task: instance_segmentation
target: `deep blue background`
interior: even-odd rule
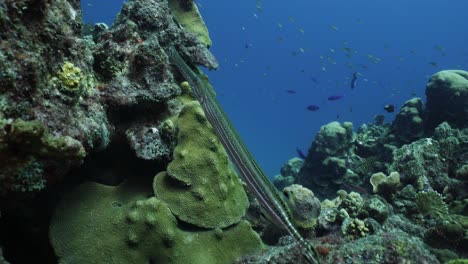
[[[403,102],[415,96],[424,97],[425,86],[430,76],[442,69],[459,69],[468,70],[468,23],[466,16],[468,1],[464,0],[352,0],[226,1],[197,0],[198,7],[209,29],[213,42],[212,51],[220,62],[220,69],[208,73],[221,103],[258,161],[270,177],[278,173],[282,164],[295,155],[296,146],[307,151],[319,127],[334,120],[353,122],[356,130],[361,124],[371,122],[376,114],[385,114],[387,122],[393,120],[395,114],[387,114],[383,109],[384,104],[395,104],[398,110]],[[85,21],[111,23],[123,1],[115,1],[111,7],[107,1],[87,0],[83,2]],[[360,72],[356,89],[351,91],[349,83],[353,72]],[[350,58],[346,58],[343,46],[358,51]],[[340,101],[327,101],[327,97],[336,94],[346,95]],[[320,105],[320,110],[312,112],[305,108],[310,104]],[[370,56],[381,59],[376,63],[372,62]],[[295,90],[296,94],[285,93],[289,89]],[[348,67],[349,62],[353,64],[354,68]]]

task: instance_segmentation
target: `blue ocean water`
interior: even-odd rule
[[[339,0],[317,1],[312,0],[268,1],[218,1],[196,0],[198,7],[209,29],[213,43],[211,49],[220,62],[220,69],[207,73],[218,95],[219,100],[251,151],[270,178],[279,173],[282,164],[296,155],[296,146],[306,152],[320,127],[332,121],[352,121],[356,130],[361,124],[372,122],[375,115],[384,114],[388,122],[392,121],[395,114],[388,113],[382,108],[387,104],[395,104],[396,113],[405,101],[416,96],[424,98],[425,85],[432,74],[445,69],[459,69],[468,70],[468,22],[466,16],[468,1],[464,0],[382,0],[378,1],[362,0]],[[103,22],[111,24],[123,1],[83,0],[83,19],[89,23]],[[358,72],[356,87],[353,91],[350,87],[352,74]],[[331,95],[344,95],[341,99],[334,101],[326,100]],[[307,106],[312,104],[320,107],[317,111],[307,111]]]

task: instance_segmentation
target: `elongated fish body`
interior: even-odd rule
[[[232,162],[247,185],[252,194],[255,196],[271,220],[287,231],[298,243],[303,250],[304,256],[308,263],[319,263],[317,255],[313,247],[305,240],[302,237],[292,223],[291,218],[291,214],[288,205],[257,163],[232,124],[217,100],[213,90],[206,80],[203,80],[183,59],[173,47],[169,48],[169,56],[172,64],[176,67],[192,88],[193,94],[200,103],[205,113],[206,117],[211,124],[215,133],[226,150]]]
[[[354,72],[352,77],[350,85],[352,91],[353,90],[354,90],[356,86],[358,73],[356,72]]]

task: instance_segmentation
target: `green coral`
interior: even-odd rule
[[[386,194],[395,192],[397,188],[400,184],[400,176],[398,172],[392,172],[387,177],[384,173],[380,172],[372,175],[370,179],[370,182],[373,188],[373,192],[375,193],[382,194]]]
[[[226,229],[216,228],[217,229],[180,228],[181,224],[175,218],[167,204],[154,197],[147,198],[147,190],[139,184],[125,183],[116,187],[105,186],[97,183],[85,183],[76,190],[66,195],[58,206],[51,222],[50,235],[51,241],[60,263],[189,263],[199,264],[212,263],[232,263],[237,258],[246,254],[251,254],[263,247],[260,239],[247,222],[242,221]]]
[[[362,237],[364,237],[369,233],[369,229],[364,221],[361,220],[356,218],[352,218],[348,217],[343,222],[341,228],[342,234],[346,236],[349,239],[354,239]]]
[[[346,210],[348,214],[352,217],[353,217],[357,216],[364,205],[364,201],[360,194],[356,192],[350,192],[346,197],[341,204],[340,207]]]
[[[173,160],[168,166],[167,171],[158,174],[154,181],[154,191],[157,198],[167,203],[172,212],[183,221],[204,228],[223,228],[238,222],[243,216],[248,206],[248,200],[238,177],[230,165],[226,152],[213,132],[211,126],[207,120],[199,103],[194,100],[186,103],[174,123],[177,131],[177,146],[174,151]]]
[[[448,208],[441,195],[435,191],[432,190],[428,191],[419,192],[416,196],[416,201],[417,207],[420,213],[426,216],[428,215],[437,218],[445,218],[448,214]]]

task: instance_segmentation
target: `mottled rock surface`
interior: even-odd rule
[[[431,130],[441,123],[445,121],[454,126],[459,128],[468,127],[468,72],[460,70],[445,70],[437,73],[432,76],[427,85],[426,90],[427,103],[426,106],[426,127]]]

